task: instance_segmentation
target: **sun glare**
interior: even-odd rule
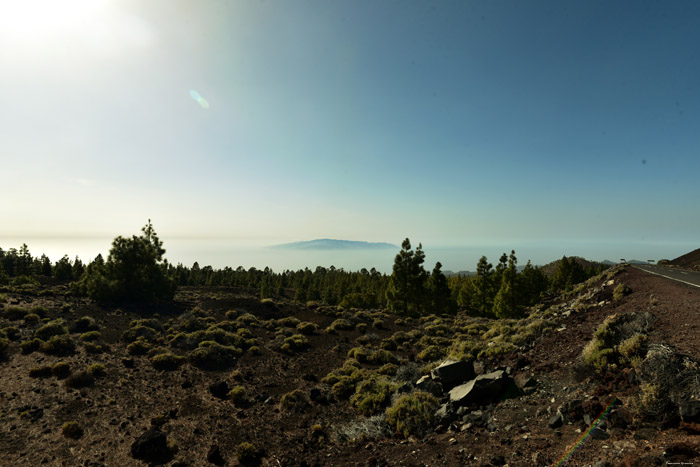
[[[92,28],[97,20],[106,13],[109,6],[110,0],[0,0],[0,35],[4,40],[14,42],[18,45],[22,43],[41,43],[67,36],[80,35],[81,31]]]

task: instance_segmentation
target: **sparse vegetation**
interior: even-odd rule
[[[73,421],[71,422],[66,422],[62,427],[62,433],[65,437],[73,439],[80,439],[83,435],[84,431],[80,425],[77,422]]]
[[[438,400],[433,396],[425,392],[417,391],[413,393],[401,396],[393,405],[386,410],[386,420],[395,432],[407,438],[410,436],[423,436],[428,430],[432,426],[434,413],[438,406]]]
[[[310,401],[308,396],[303,390],[297,389],[283,395],[280,401],[280,407],[284,412],[299,413],[304,412],[310,405]]]

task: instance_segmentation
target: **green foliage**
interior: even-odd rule
[[[437,262],[428,280],[427,289],[430,303],[429,308],[429,312],[442,314],[444,313],[453,314],[457,312],[457,304],[453,297],[446,278],[441,270],[442,264]]]
[[[318,329],[318,325],[314,323],[308,322],[300,322],[296,327],[297,332],[298,332],[305,335],[312,335],[316,333]]]
[[[8,320],[15,321],[23,319],[30,312],[26,309],[21,307],[14,306],[10,306],[6,308],[4,315]]]
[[[68,334],[68,330],[65,325],[65,322],[61,319],[57,319],[49,322],[44,325],[35,331],[35,337],[45,341],[46,340],[53,336]]]
[[[75,345],[69,335],[53,335],[46,341],[41,344],[40,350],[47,354],[62,356],[72,355],[75,351]]]
[[[357,386],[356,391],[349,402],[363,414],[367,416],[373,415],[379,413],[390,403],[392,394],[395,392],[398,386],[390,382],[384,378],[372,378],[360,382]]]
[[[619,301],[623,299],[624,297],[632,293],[632,290],[627,286],[623,284],[618,284],[615,288],[613,292],[613,297],[615,301]]]
[[[73,439],[78,439],[82,437],[84,433],[83,429],[76,421],[70,421],[72,422],[67,422],[63,424],[62,429],[62,433],[65,437]]]
[[[415,252],[412,251],[410,240],[407,238],[403,241],[401,251],[396,255],[390,280],[386,290],[387,303],[390,310],[399,313],[417,315],[422,312],[426,304],[426,294],[425,283],[428,275],[422,266],[425,256],[420,243]]]
[[[82,333],[79,337],[80,340],[84,342],[92,342],[96,341],[100,339],[101,335],[99,331],[87,331],[89,332]]]
[[[237,446],[236,451],[236,457],[239,463],[245,466],[252,465],[256,465],[259,463],[262,456],[261,452],[250,442],[242,442]]]
[[[71,375],[71,370],[70,366],[67,362],[63,361],[59,361],[51,367],[51,371],[54,376],[59,379],[64,379]]]
[[[310,405],[310,401],[308,396],[302,389],[296,389],[283,395],[280,401],[280,407],[283,411],[293,413],[303,413]]]
[[[353,325],[349,321],[343,318],[339,318],[332,322],[331,325],[326,328],[325,333],[334,333],[339,330],[353,330]]]
[[[233,403],[236,407],[244,407],[248,405],[250,401],[248,394],[246,390],[243,386],[238,385],[234,387],[229,391],[228,396]]]
[[[35,337],[34,339],[20,343],[21,354],[30,354],[40,349],[44,341]]]
[[[146,326],[138,325],[128,329],[122,334],[122,338],[125,342],[130,343],[135,341],[138,339],[143,339],[149,341],[154,340],[157,336],[159,332],[151,328]]]
[[[191,363],[199,368],[206,370],[222,370],[233,366],[237,358],[242,354],[242,350],[235,347],[222,345],[214,341],[204,341],[200,343],[198,348],[191,353],[189,358]]]
[[[150,359],[152,365],[156,370],[167,371],[173,371],[179,368],[186,360],[186,358],[169,352],[155,355]]]
[[[24,323],[27,324],[33,324],[37,323],[41,320],[40,316],[34,313],[29,313],[24,316]]]
[[[100,328],[99,327],[96,322],[95,319],[89,316],[82,316],[74,322],[70,329],[74,332],[83,333],[90,331],[94,331]]]
[[[88,371],[96,378],[100,378],[106,376],[106,367],[102,364],[97,363],[92,365],[88,366]]]
[[[52,376],[52,368],[49,366],[41,366],[39,367],[34,367],[29,370],[29,376],[33,378],[46,378]]]
[[[144,355],[152,349],[152,345],[142,338],[138,338],[127,346],[127,353],[131,355]]]
[[[407,438],[412,435],[420,437],[427,433],[432,426],[434,413],[438,406],[438,400],[433,396],[425,392],[417,391],[409,394],[401,396],[393,405],[386,410],[386,420],[395,432]]]
[[[290,352],[295,352],[304,350],[309,347],[309,343],[308,339],[304,336],[300,334],[295,334],[286,338],[280,348],[280,351],[289,353]]]
[[[119,236],[114,239],[107,261],[96,260],[88,266],[82,278],[73,286],[76,292],[85,294],[98,301],[115,302],[172,300],[177,284],[167,276],[167,263],[163,261],[164,250],[149,220],[148,224],[142,228],[142,235],[129,238]]]
[[[417,359],[427,362],[438,360],[444,358],[446,353],[446,349],[435,345],[431,345],[422,350],[417,356]]]

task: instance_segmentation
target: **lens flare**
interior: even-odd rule
[[[207,100],[202,97],[196,90],[190,90],[189,93],[192,98],[203,108],[208,110],[210,106]]]

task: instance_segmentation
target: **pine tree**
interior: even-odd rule
[[[422,250],[422,246],[420,243],[415,253],[411,248],[410,240],[406,238],[403,242],[401,251],[396,255],[391,278],[386,291],[386,297],[389,308],[393,311],[409,314],[418,314],[424,306],[425,292],[425,280],[427,275],[422,265],[425,256]]]
[[[493,313],[500,318],[510,318],[518,316],[521,308],[519,303],[519,299],[516,281],[517,281],[517,271],[516,267],[517,261],[514,251],[512,251],[508,259],[508,264],[501,274],[501,282],[499,290],[494,299]]]
[[[441,270],[442,266],[440,262],[437,262],[428,280],[428,288],[431,304],[431,313],[448,313],[452,314],[456,312],[457,308],[455,300],[452,298],[452,294],[447,279]]]

